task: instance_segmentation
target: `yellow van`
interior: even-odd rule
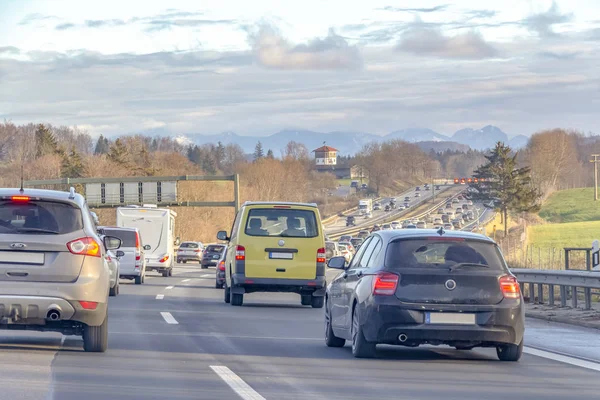
[[[256,292],[289,292],[301,294],[301,305],[310,305],[314,308],[323,308],[326,284],[325,275],[326,263],[325,244],[320,215],[316,204],[261,202],[245,202],[236,215],[230,237],[225,230],[218,233],[217,238],[228,242],[226,253],[226,278],[224,294],[225,302],[240,307],[243,303],[244,294]]]

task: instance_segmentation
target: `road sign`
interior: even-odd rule
[[[596,271],[600,271],[600,243],[598,240],[594,240],[592,244],[592,270]]]

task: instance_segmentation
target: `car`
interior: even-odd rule
[[[328,259],[332,258],[341,254],[339,247],[338,242],[330,241],[326,241],[325,244],[326,255],[326,259]]]
[[[343,235],[339,238],[338,242],[349,242],[352,238],[352,236],[350,235]]]
[[[401,225],[400,221],[393,221],[391,224],[392,229],[400,229],[398,228],[402,226]]]
[[[373,206],[373,210],[378,211],[376,210],[381,210],[382,208],[381,204],[379,203],[374,203]]]
[[[343,271],[327,286],[325,314],[325,344],[330,347],[343,347],[346,341],[350,341],[353,356],[359,358],[375,357],[377,344],[416,347],[422,345],[446,345],[462,350],[478,347],[493,347],[500,361],[515,362],[522,356],[525,325],[524,302],[519,283],[508,267],[496,243],[486,236],[463,232],[446,232],[441,235],[432,230],[379,232],[368,239],[349,265],[341,258],[332,258],[327,266]]]
[[[463,196],[461,195],[459,195],[455,198],[459,201],[462,201],[463,200]]]
[[[361,183],[361,188],[362,190],[366,190],[368,187],[368,185],[363,183],[362,185]]]
[[[469,221],[469,216],[465,213],[461,216],[463,220],[464,221],[466,222]]]
[[[454,230],[454,226],[450,223],[445,223],[443,227],[445,231],[446,230]]]
[[[435,188],[435,190],[440,190],[440,186],[438,185],[436,185]]]
[[[420,191],[420,187],[418,185],[415,189],[415,191]]]
[[[350,187],[353,188],[358,188],[359,186],[359,182],[357,181],[351,181],[351,183]]]
[[[411,218],[411,223],[415,225],[419,222],[419,219],[415,218],[413,218],[412,220]]]
[[[437,217],[435,219],[434,217],[433,223],[437,225],[442,224],[443,222],[441,218]]]
[[[364,239],[360,238],[356,237],[358,238],[352,238],[351,241],[352,246],[357,250],[358,250],[364,241]]]
[[[426,223],[422,221],[419,221],[416,226],[418,230],[419,229],[426,229]]]
[[[450,216],[446,214],[445,214],[441,216],[442,222],[447,223],[449,223],[450,219]]]
[[[459,207],[459,208],[456,209],[455,213],[456,215],[461,214],[462,214],[463,210],[463,209]]]
[[[354,255],[352,253],[346,245],[339,245],[340,253],[341,256],[345,259],[348,264]]]
[[[350,239],[350,241],[342,242],[337,243],[341,246],[346,246],[346,248],[350,251],[352,255],[356,253],[356,250],[352,244]]]
[[[438,208],[437,213],[438,214],[444,214],[445,212],[444,208]]]
[[[371,230],[371,233],[377,231],[381,230],[381,227],[377,224],[375,224]]]
[[[421,197],[420,193],[416,192],[418,193],[415,193],[415,197],[417,198]]]
[[[391,203],[393,203],[397,202],[397,198],[395,197],[391,197],[390,200]]]
[[[364,239],[369,236],[369,231],[367,230],[360,230],[357,235],[357,239],[358,238]]]
[[[462,220],[457,219],[453,219],[455,220],[452,220],[452,224],[454,228],[458,230],[461,229],[462,225]]]
[[[404,210],[406,207],[403,205],[397,205],[397,209],[400,210]]]
[[[445,208],[447,209],[451,209],[453,206],[451,202],[447,202],[449,203],[446,203]]]
[[[430,186],[426,186],[423,188],[427,191],[431,190]]]
[[[101,236],[84,197],[72,188],[67,192],[54,190],[2,188],[0,192],[0,255],[0,330],[29,330],[47,332],[58,332],[64,335],[74,335],[83,337],[83,349],[87,352],[105,352],[108,347],[108,300],[110,288],[110,271],[106,256],[109,250],[119,250],[121,239],[107,235]]]
[[[134,280],[135,284],[139,285],[144,283],[146,274],[146,268],[145,251],[150,250],[150,245],[143,245],[141,234],[137,228],[127,228],[108,226],[100,226],[96,228],[100,234],[119,238],[122,242],[118,252],[123,252],[117,255],[119,261],[120,279]]]
[[[390,230],[392,229],[392,225],[390,224],[383,224],[382,226],[382,230]]]
[[[224,288],[225,282],[225,252],[223,252],[223,254],[219,260],[217,264],[217,266],[215,276],[215,288],[220,289]]]
[[[404,201],[406,202],[411,200],[412,199],[408,196],[405,196]]]
[[[384,210],[387,212],[391,211],[391,209],[390,205],[386,205]]]
[[[460,202],[458,198],[453,198],[451,202],[454,204],[458,204]]]
[[[411,224],[406,225],[405,228],[406,229],[417,229],[417,226],[416,225],[411,223]]]
[[[123,253],[119,250],[116,252],[120,252],[119,255],[111,250],[107,250],[105,257],[109,267],[110,273],[110,283],[109,296],[113,297],[118,295],[120,290],[119,283],[119,277],[120,271],[119,267],[120,263],[119,260],[119,256]]]
[[[451,219],[455,218],[455,213],[453,211],[449,211],[445,214]]]
[[[180,245],[177,251],[176,256],[178,263],[185,263],[188,261],[195,261],[201,264],[203,258],[204,246],[201,242],[191,241],[183,241]]]
[[[354,216],[347,216],[346,219],[346,226],[354,226],[356,225],[356,221]]]
[[[467,205],[472,206],[473,206],[473,201],[469,200],[467,201]]]
[[[372,218],[372,214],[369,210],[368,212],[366,212],[364,216],[366,218],[364,219],[368,219]]]
[[[224,301],[234,306],[242,306],[245,295],[257,292],[289,292],[299,294],[302,305],[309,305],[315,308],[323,308],[326,283],[325,273],[326,261],[326,254],[324,237],[319,210],[315,203],[271,202],[245,202],[236,213],[230,236],[226,231],[219,231],[216,239],[228,242],[226,248],[226,280],[224,294]]]
[[[206,269],[212,266],[217,266],[220,259],[221,259],[226,248],[226,245],[222,244],[211,244],[206,247],[202,257],[201,264],[201,269]]]
[[[405,202],[404,205],[404,206],[407,210],[410,206],[410,203],[409,202]]]
[[[469,210],[469,205],[467,203],[463,203],[465,204],[462,204],[462,209],[465,210]]]
[[[443,224],[435,224],[433,227],[434,231],[435,230],[443,229]]]

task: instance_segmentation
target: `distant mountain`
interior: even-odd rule
[[[424,128],[411,128],[395,131],[385,136],[385,139],[400,139],[412,143],[426,141],[440,142],[441,141],[448,141],[451,139],[449,137],[436,132],[430,129]]]
[[[455,142],[451,141],[423,141],[421,142],[417,142],[414,144],[418,145],[421,150],[428,153],[432,150],[437,153],[447,151],[445,150],[466,152],[471,149],[469,146]]]
[[[529,141],[528,137],[524,135],[517,135],[509,140],[509,146],[513,149],[517,150],[526,147]]]
[[[452,140],[469,146],[473,149],[480,150],[485,150],[494,147],[497,142],[501,142],[508,143],[508,135],[498,128],[494,126],[489,125],[477,130],[470,128],[461,129],[453,134]]]

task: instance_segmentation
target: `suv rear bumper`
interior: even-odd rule
[[[311,294],[315,296],[325,296],[326,280],[325,276],[320,276],[313,279],[294,279],[272,278],[248,278],[243,274],[234,274],[231,276],[233,284],[231,289],[233,293],[239,294],[243,293],[262,292],[288,292],[306,294]]]

